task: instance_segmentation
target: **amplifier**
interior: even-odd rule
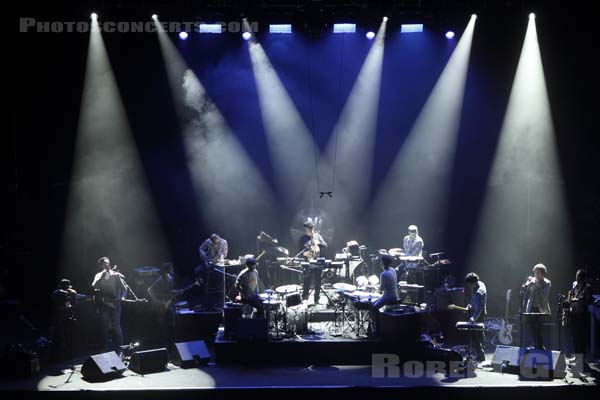
[[[405,304],[422,304],[424,301],[424,286],[420,285],[410,284],[399,284],[398,289],[399,300]]]

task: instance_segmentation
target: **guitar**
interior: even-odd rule
[[[182,295],[191,289],[196,286],[200,286],[200,284],[199,280],[195,280],[193,283],[186,287],[182,289],[176,290],[176,292],[170,299],[163,302],[157,302],[160,306],[161,310],[165,312],[168,311],[171,306],[177,297],[181,296]]]
[[[112,309],[116,309],[118,303],[130,303],[134,304],[141,303],[148,303],[148,300],[144,298],[130,299],[117,299],[106,297],[99,295],[95,295],[94,298],[96,305],[100,306],[104,306]]]
[[[450,310],[456,310],[465,312],[470,313],[471,311],[470,307],[463,307],[452,304],[451,304],[446,307]]]
[[[509,308],[509,304],[512,290],[508,289],[506,293],[505,318],[501,320],[501,328],[497,335],[498,340],[500,344],[505,345],[509,345],[513,343],[512,333],[513,325],[508,322],[509,315],[508,314]]]

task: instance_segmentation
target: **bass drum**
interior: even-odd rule
[[[286,333],[293,335],[300,334],[304,334],[308,332],[307,317],[306,307],[303,305],[292,307],[288,307],[285,316],[285,325]]]

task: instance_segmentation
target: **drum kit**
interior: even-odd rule
[[[306,312],[306,306],[302,303],[301,290],[301,286],[293,284],[278,287],[274,290],[268,289],[259,295],[264,306],[269,320],[269,329],[275,338],[281,338],[281,333],[286,337],[292,337],[298,334],[302,334],[307,332],[308,328]]]
[[[378,293],[379,285],[379,279],[373,275],[369,277],[361,276],[356,278],[357,285],[342,283],[332,284],[338,295],[337,309],[341,311],[338,319],[335,320],[340,326],[337,327],[343,332],[345,331],[345,325],[347,321],[353,334],[358,337],[368,334],[369,328],[372,322],[370,316],[370,311],[374,302],[382,296]]]

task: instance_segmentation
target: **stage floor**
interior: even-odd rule
[[[67,366],[57,366],[55,370],[42,371],[37,378],[10,382],[0,382],[0,387],[5,390],[62,391],[96,390],[101,391],[153,391],[192,390],[258,388],[280,389],[307,388],[397,388],[418,387],[498,388],[537,387],[596,386],[596,380],[592,377],[584,379],[573,378],[570,371],[565,379],[557,379],[550,381],[521,381],[517,375],[495,373],[489,368],[476,369],[474,378],[448,379],[441,373],[419,378],[405,376],[380,378],[372,377],[372,366],[255,367],[209,365],[201,368],[183,369],[169,363],[166,371],[143,376],[127,370],[121,378],[99,383],[90,383],[83,380],[80,372],[82,364],[76,364],[74,373],[69,370],[60,371]]]

